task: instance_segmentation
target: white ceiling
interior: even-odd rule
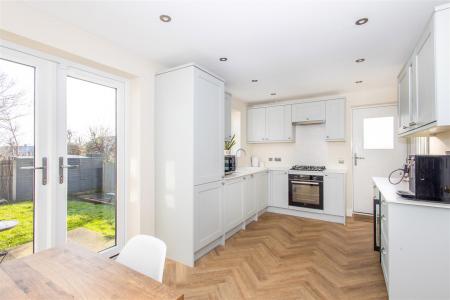
[[[226,79],[227,90],[245,101],[251,102],[347,92],[359,89],[393,86],[397,75],[408,56],[436,5],[447,1],[284,1],[253,1],[249,0],[233,1],[76,1],[37,1],[31,3],[35,8],[68,22],[169,67],[194,61]],[[172,16],[172,23],[162,23],[158,18],[162,13]],[[369,22],[363,26],[357,26],[353,23],[361,17],[369,17]],[[358,58],[365,58],[366,62],[357,64],[353,61]],[[228,62],[219,62],[219,57],[228,57]],[[252,83],[251,79],[258,79],[259,83]],[[354,84],[358,80],[364,80],[362,84]],[[270,96],[270,92],[276,92],[277,96]]]

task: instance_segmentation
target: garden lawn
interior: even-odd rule
[[[109,239],[113,239],[115,235],[115,207],[112,205],[90,203],[77,200],[68,200],[68,229],[71,230],[81,227],[97,232]],[[33,240],[33,205],[31,201],[25,201],[15,204],[0,205],[0,220],[18,220],[19,224],[13,229],[0,232],[0,250],[11,248],[24,244]]]

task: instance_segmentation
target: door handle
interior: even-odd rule
[[[357,163],[358,159],[365,159],[365,157],[361,157],[356,155],[358,154],[354,153],[354,165],[357,166]]]
[[[38,170],[42,170],[42,185],[47,185],[47,168],[47,157],[43,157],[42,160],[42,166],[40,167],[29,166],[19,168],[22,170],[34,170],[32,171]]]
[[[64,165],[64,157],[59,157],[59,182],[60,184],[64,183],[64,169],[72,169],[77,168],[80,166],[78,165]]]

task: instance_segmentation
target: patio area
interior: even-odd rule
[[[75,242],[93,251],[100,251],[115,245],[115,206],[111,204],[100,203],[78,198],[74,198],[68,201],[67,221],[68,233],[68,240]],[[8,250],[9,254],[4,260],[8,260],[28,255],[32,253],[33,230],[33,205],[31,201],[25,201],[17,203],[0,205],[0,220],[16,220],[20,223],[14,228],[6,231],[0,232],[0,250]]]

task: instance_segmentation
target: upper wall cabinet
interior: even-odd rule
[[[316,101],[314,102],[309,102],[305,103],[293,104],[292,113],[292,122],[295,123],[300,124],[321,123],[325,122],[325,101]]]
[[[419,135],[446,129],[450,124],[450,11],[450,5],[446,5],[437,9],[417,44],[412,55],[401,71],[398,77],[399,125],[399,133],[404,136],[412,134]]]
[[[280,105],[276,106],[253,108],[248,109],[247,123],[248,123],[247,129],[248,131],[247,137],[249,143],[281,142],[291,142],[294,140],[291,116],[291,105]]]
[[[225,93],[224,110],[225,115],[224,126],[224,135],[225,141],[230,141],[232,137],[231,121],[232,105],[232,95],[228,93]]]
[[[326,134],[325,139],[328,141],[345,141],[345,113],[346,103],[345,99],[336,99],[334,100],[330,100],[326,101]]]

